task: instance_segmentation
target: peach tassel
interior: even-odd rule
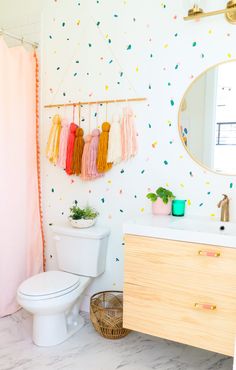
[[[108,163],[107,161],[108,149],[109,133],[110,129],[110,125],[108,122],[104,122],[102,125],[102,133],[101,133],[98,147],[97,164],[97,169],[99,173],[102,173],[111,169],[112,167],[112,163]]]
[[[92,137],[89,149],[89,156],[88,173],[92,180],[102,176],[102,174],[99,174],[97,170],[97,165],[96,160],[97,162],[98,147],[100,134],[100,130],[98,129],[94,129],[91,134],[92,136]]]
[[[72,170],[73,174],[80,175],[81,171],[82,158],[84,146],[84,137],[83,139],[84,132],[82,128],[78,127],[76,130],[76,134],[74,146],[73,159],[73,163]]]
[[[91,135],[86,135],[84,141],[85,141],[82,158],[81,175],[81,179],[84,180],[89,180],[91,179],[88,172],[89,161],[90,145],[92,137]]]

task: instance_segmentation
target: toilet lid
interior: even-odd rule
[[[18,291],[23,295],[32,296],[46,296],[53,295],[56,293],[66,294],[67,290],[71,291],[74,287],[75,289],[80,283],[80,277],[72,274],[60,271],[47,271],[49,272],[44,272],[36,275],[28,279],[21,284]]]

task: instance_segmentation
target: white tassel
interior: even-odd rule
[[[122,158],[121,137],[121,136],[120,115],[114,115],[112,119],[110,131],[109,136],[108,151],[108,155],[107,162],[110,163],[116,164],[120,162],[121,162]]]
[[[122,156],[122,160],[126,160],[136,155],[137,151],[137,137],[134,120],[134,114],[131,108],[127,107],[123,109],[123,115],[121,121],[121,140]]]

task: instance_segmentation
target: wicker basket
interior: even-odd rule
[[[130,330],[123,328],[123,291],[102,291],[104,292],[99,292],[93,295],[90,300],[90,318],[95,329],[100,335],[106,338],[111,339],[119,339],[126,336],[130,331]]]

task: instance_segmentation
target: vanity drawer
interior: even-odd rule
[[[230,299],[236,295],[236,250],[229,248],[208,245],[144,237],[125,235],[125,282],[149,287],[153,287],[168,283],[174,288],[186,288],[189,290],[197,290],[202,293],[209,294],[214,293],[223,295],[226,300],[227,296]]]
[[[197,293],[184,288],[175,288],[166,284],[160,284],[154,287],[141,286],[134,284],[125,283],[124,288],[124,312],[123,323],[124,327],[141,332],[186,344],[232,356],[234,348],[234,344],[236,333],[236,298],[225,301],[221,294],[208,295]]]

